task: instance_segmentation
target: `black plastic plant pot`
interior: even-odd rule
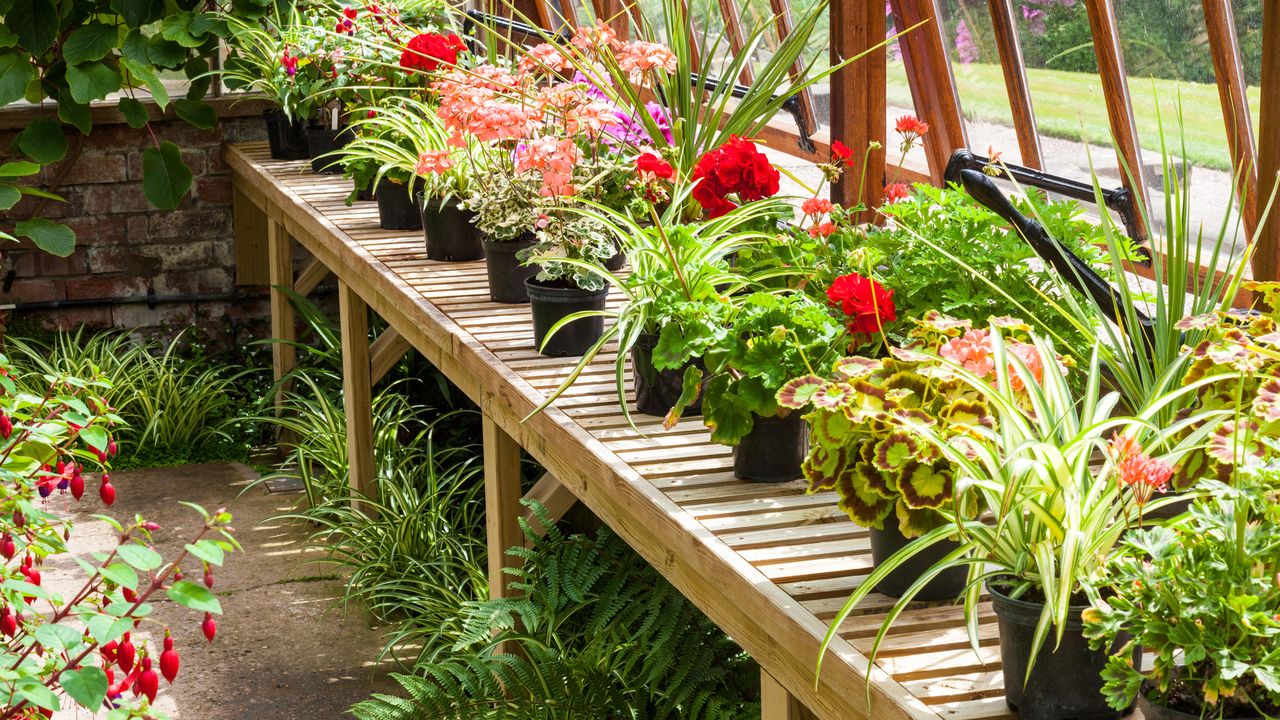
[[[958,542],[944,541],[935,544],[914,555],[883,579],[875,588],[878,592],[893,597],[900,597],[922,575],[945,556],[959,547]],[[873,562],[878,566],[898,551],[910,544],[912,540],[902,535],[896,515],[892,514],[884,520],[884,529],[870,529],[870,543]],[[967,565],[944,571],[924,586],[914,599],[924,601],[932,601],[957,598],[963,591],[967,582]]]
[[[808,425],[804,422],[802,413],[792,412],[785,416],[764,417],[754,416],[752,429],[734,449],[734,474],[738,479],[764,483],[774,483],[787,482],[801,477],[801,467],[808,450]]]
[[[1055,650],[1052,635],[1040,648],[1030,677],[1026,675],[1036,628],[1044,603],[1010,598],[1002,592],[998,582],[986,585],[997,616],[1006,704],[1025,720],[1115,720],[1128,712],[1115,710],[1108,705],[1102,692],[1103,682],[1101,674],[1110,654],[1103,650],[1091,650],[1083,634],[1081,614],[1089,605],[1070,605],[1063,639]]]
[[[1137,696],[1135,705],[1144,720],[1202,720],[1203,715],[1199,712],[1192,713],[1172,708],[1149,699],[1146,694],[1152,688],[1145,681]],[[1262,720],[1262,715],[1235,715],[1227,714],[1223,716],[1228,720]]]
[[[641,333],[631,349],[632,371],[634,380],[637,410],[642,414],[665,417],[681,396],[685,370],[691,365],[700,368],[704,367],[701,358],[696,358],[680,368],[659,370],[653,366],[653,352],[660,337],[655,333]],[[701,395],[683,411],[683,416],[696,416],[701,414]]]
[[[302,160],[310,157],[305,124],[298,120],[291,121],[282,109],[272,108],[263,112],[271,158],[283,160]]]
[[[576,319],[561,326],[553,335],[550,330],[563,319],[579,312],[604,310],[608,293],[609,285],[599,290],[584,290],[579,288],[544,284],[531,277],[525,282],[531,306],[535,346],[541,354],[551,357],[564,357],[581,355],[595,343],[603,333],[604,325],[603,316],[591,316]]]
[[[530,302],[525,281],[535,276],[539,270],[537,265],[523,266],[517,256],[518,252],[535,244],[535,240],[532,235],[526,235],[512,241],[494,241],[488,238],[482,240],[491,298],[494,302],[512,304]]]
[[[626,257],[616,240],[614,243],[616,250],[615,254],[606,260],[603,264],[604,268],[612,272],[616,272],[622,269],[626,263]]]
[[[424,232],[428,260],[454,262],[473,261],[485,257],[479,230],[473,225],[474,213],[460,208],[455,203],[440,204],[438,200],[425,198],[420,192],[418,196],[421,209],[421,222]]]
[[[362,186],[356,185],[356,199],[359,201],[374,201],[375,199],[371,182]]]
[[[380,227],[389,230],[415,230],[422,228],[422,213],[415,200],[409,193],[407,186],[383,179],[378,183],[374,196],[378,206]]]
[[[306,127],[308,154],[311,159],[311,167],[313,172],[319,174],[340,174],[344,171],[338,157],[328,154],[341,148],[349,142],[352,134],[347,128],[334,130],[321,126]]]

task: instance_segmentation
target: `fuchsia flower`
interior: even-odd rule
[[[286,47],[281,59],[281,63],[289,77],[293,77],[297,74],[298,58],[295,56],[291,55],[290,50]]]

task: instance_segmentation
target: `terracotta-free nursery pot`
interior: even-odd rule
[[[263,112],[271,158],[285,160],[298,160],[310,158],[305,123],[298,120],[291,121],[282,109],[272,108]]]
[[[914,555],[905,563],[897,568],[876,585],[877,592],[894,597],[900,597],[927,570],[959,546],[956,542],[947,541],[938,543]],[[896,515],[892,514],[884,520],[884,529],[870,528],[870,542],[873,561],[877,566],[913,541],[902,534]],[[925,601],[955,599],[962,593],[967,581],[967,568],[962,566],[948,569],[933,579],[914,597],[918,600]]]
[[[653,352],[660,337],[655,333],[643,333],[637,339],[631,350],[632,370],[635,388],[637,410],[643,414],[662,417],[668,413],[678,400],[682,392],[684,372],[688,366],[704,368],[701,358],[697,358],[678,369],[656,369],[653,364]],[[683,416],[696,416],[701,414],[701,395],[683,411]]]
[[[418,196],[421,209],[421,220],[426,242],[427,255],[430,260],[453,262],[478,260],[484,256],[480,233],[473,223],[474,213],[460,208],[453,201],[441,206],[439,200],[425,197],[419,192]]]
[[[767,417],[753,416],[753,428],[734,448],[734,475],[739,479],[756,482],[773,483],[787,482],[801,477],[801,467],[808,450],[808,427],[801,412],[792,412],[782,417]]]
[[[550,334],[551,329],[563,319],[579,312],[604,310],[609,289],[608,285],[599,290],[584,290],[579,288],[545,284],[531,277],[525,283],[530,300],[535,342],[534,346],[541,354],[552,357],[580,356],[599,339],[603,332],[603,316],[592,316],[579,318],[560,327],[554,334]]]
[[[1151,689],[1145,681],[1136,698],[1136,708],[1141,714],[1144,720],[1202,720],[1202,714],[1198,712],[1194,713],[1174,709],[1148,699],[1146,693]],[[1228,715],[1224,716],[1228,720],[1262,720],[1262,716],[1254,714],[1244,715]]]
[[[487,238],[482,240],[491,298],[496,303],[521,303],[530,302],[525,281],[535,276],[540,270],[536,265],[524,266],[517,257],[517,253],[536,244],[531,233],[515,240],[498,242]]]
[[[414,199],[409,193],[408,186],[381,179],[376,187],[375,196],[379,213],[379,223],[381,228],[391,230],[414,230],[422,228],[422,214]]]
[[[1052,637],[1040,648],[1030,678],[1026,676],[1036,626],[1043,608],[1043,603],[1010,598],[1000,591],[999,583],[988,583],[987,589],[991,596],[998,623],[1006,704],[1025,720],[1115,720],[1126,713],[1110,708],[1102,693],[1103,681],[1101,675],[1110,653],[1103,650],[1091,650],[1083,633],[1081,614],[1089,605],[1071,605],[1063,639],[1055,651]]]
[[[341,174],[343,170],[342,165],[337,156],[327,155],[345,146],[351,139],[353,134],[348,127],[335,130],[322,126],[311,126],[306,128],[307,146],[313,172],[319,174]]]

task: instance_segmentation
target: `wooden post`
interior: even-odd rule
[[[954,150],[969,145],[941,25],[941,13],[935,0],[889,0],[898,32],[909,31],[899,39],[902,50],[902,56],[916,111],[931,128],[923,143],[933,183],[941,185],[946,167]]]
[[[993,24],[993,28],[1020,150],[1020,165],[1042,170],[1043,166],[1039,135],[1029,91],[1022,51],[1017,34],[1017,26],[1010,0],[988,0],[989,11]]]
[[[1127,82],[1113,0],[1085,0],[1093,38],[1095,53],[1123,184],[1133,195],[1135,203],[1144,210],[1137,214],[1138,233],[1144,238],[1148,235],[1144,213],[1150,210],[1138,133],[1132,111],[1132,103]]]
[[[272,344],[273,378],[278,383],[293,370],[296,364],[296,322],[294,309],[289,299],[281,289],[293,289],[293,257],[291,240],[282,223],[269,217],[267,231],[268,269],[270,289],[271,334],[274,340]],[[283,411],[284,398],[287,387],[282,382],[278,387],[275,397],[275,412],[278,417]]]
[[[832,199],[847,206],[863,201],[870,207],[878,206],[882,198],[884,181],[886,129],[886,50],[881,48],[835,73],[831,79],[831,138],[842,142],[854,152],[853,165],[832,188]],[[832,0],[830,7],[830,53],[833,64],[840,62],[884,41],[884,7],[865,0]],[[861,156],[873,141],[881,147],[869,152],[867,178],[860,198]],[[858,220],[864,222],[874,219],[873,211],[860,214]]]
[[[816,716],[806,708],[765,670],[761,669],[761,720],[816,720]]]
[[[339,281],[339,306],[343,375],[343,396],[346,419],[349,483],[353,493],[353,506],[358,507],[362,504],[354,496],[360,494],[375,500],[377,494],[373,447],[368,309],[363,299],[345,282]]]
[[[1258,151],[1259,159],[1258,165],[1259,179],[1258,206],[1260,213],[1264,211],[1278,186],[1277,175],[1280,171],[1280,2],[1266,2],[1263,7],[1262,63],[1260,104],[1260,131]],[[1280,281],[1280,211],[1277,207],[1274,203],[1262,227],[1253,263],[1254,278],[1263,281]]]
[[[1243,61],[1240,51],[1230,0],[1203,0],[1205,23],[1228,141],[1233,169],[1237,174],[1236,198],[1242,203],[1241,213],[1246,233],[1251,235],[1257,230],[1258,216],[1258,179],[1256,161],[1256,151],[1247,95]]]
[[[487,415],[483,418],[483,442],[486,522],[490,592],[491,598],[509,597],[510,578],[501,570],[510,563],[506,555],[506,549],[523,544],[523,536],[518,520],[521,515],[521,447]]]

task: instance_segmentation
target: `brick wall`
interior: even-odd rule
[[[267,336],[263,329],[268,315],[264,286],[237,286],[229,172],[221,157],[222,144],[265,138],[259,107],[239,107],[225,102],[220,128],[204,132],[172,118],[162,118],[151,125],[159,137],[177,143],[194,175],[193,189],[176,211],[155,210],[145,199],[141,183],[143,151],[152,144],[146,130],[135,130],[120,122],[108,108],[96,109],[95,129],[76,154],[76,131],[67,134],[73,148],[68,159],[45,169],[40,180],[43,187],[62,179],[57,191],[67,202],[45,204],[39,214],[62,221],[75,230],[78,244],[73,255],[61,259],[28,247],[3,248],[0,278],[12,276],[6,287],[0,282],[0,305],[15,305],[5,323],[12,326],[65,327],[125,327],[145,335],[169,336],[192,324],[202,329],[216,342],[235,344]],[[0,110],[0,156],[6,153],[23,122],[12,109]],[[34,210],[30,197],[10,211],[8,220],[22,219]],[[125,298],[141,302],[118,303]]]

